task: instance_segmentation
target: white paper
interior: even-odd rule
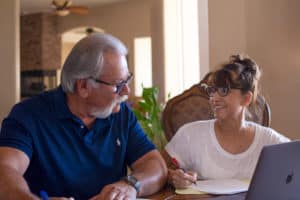
[[[213,194],[223,195],[228,194],[234,194],[247,191],[249,186],[249,182],[235,179],[217,179],[215,180],[205,180],[197,181],[197,183],[190,187],[192,188],[206,193]]]

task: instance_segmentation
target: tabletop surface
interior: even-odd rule
[[[147,197],[148,199],[159,200],[242,200],[245,198],[245,194],[247,193],[242,193],[234,195],[226,195],[221,196],[204,194],[183,194],[185,195],[179,194],[175,194],[175,190],[171,186],[167,186],[157,193]]]

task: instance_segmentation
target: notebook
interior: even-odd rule
[[[229,195],[238,193],[245,192],[248,190],[249,185],[249,181],[234,179],[211,179],[209,180],[201,180],[197,181],[197,183],[189,187],[191,188],[208,194],[219,195]]]
[[[300,185],[300,141],[293,141],[291,142],[266,146],[263,149],[261,153],[248,191],[246,196],[246,200],[300,200],[300,191],[299,193]]]

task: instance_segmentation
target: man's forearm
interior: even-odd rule
[[[144,160],[143,161],[142,163],[138,163],[138,166],[134,168],[133,175],[140,181],[141,187],[140,185],[140,190],[138,194],[138,196],[146,196],[154,193],[158,191],[165,185],[167,178],[167,169],[164,161],[157,151],[155,153],[148,158]],[[156,155],[158,154],[159,156]]]
[[[0,166],[0,199],[11,200],[16,200],[20,199],[25,200],[39,200],[39,198],[34,195],[30,192],[29,188],[25,180],[22,175],[21,175],[16,171],[12,169],[10,169],[6,166]]]

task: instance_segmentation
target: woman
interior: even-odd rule
[[[258,158],[263,146],[270,144],[275,144],[289,141],[290,140],[274,130],[246,120],[246,112],[247,108],[251,103],[255,103],[258,92],[258,84],[260,77],[260,71],[258,66],[251,58],[244,58],[239,55],[231,56],[230,62],[226,63],[218,70],[211,74],[209,78],[209,85],[206,90],[210,98],[209,100],[216,119],[189,123],[180,128],[176,134],[166,146],[166,150],[168,159],[173,158],[173,163],[176,162],[182,169],[169,169],[169,181],[177,188],[184,188],[190,185],[198,179],[224,179],[228,178],[243,179],[250,179],[254,171]]]

